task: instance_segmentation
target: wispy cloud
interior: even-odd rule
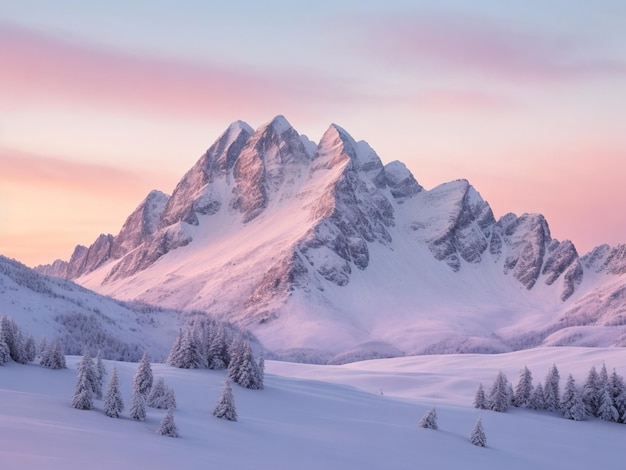
[[[82,192],[105,195],[109,197],[124,197],[137,194],[137,187],[145,186],[149,179],[157,180],[159,175],[151,175],[147,172],[141,172],[92,163],[74,161],[54,157],[37,155],[0,147],[0,183],[9,183],[23,187],[31,186],[39,188],[46,187],[63,191]]]
[[[514,25],[502,25],[484,18],[470,18],[452,14],[412,13],[399,15],[366,16],[352,23],[353,42],[351,47],[369,59],[388,66],[419,70],[426,73],[431,70],[455,73],[475,73],[483,76],[514,81],[562,81],[604,76],[626,76],[626,62],[622,59],[609,59],[587,55],[578,41],[572,38],[559,38],[515,29]]]
[[[2,59],[2,72],[0,76],[0,88],[6,99],[32,104],[41,104],[42,100],[59,100],[93,106],[122,108],[143,112],[190,116],[210,116],[225,110],[238,109],[238,114],[247,115],[257,110],[272,110],[298,102],[300,106],[314,105],[321,100],[335,99],[347,92],[340,83],[295,67],[278,70],[257,69],[211,63],[195,63],[135,55],[92,44],[79,42],[5,23],[0,23],[0,55]]]

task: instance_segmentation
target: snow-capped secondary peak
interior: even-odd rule
[[[276,133],[281,134],[291,129],[293,129],[291,125],[283,115],[278,115],[268,123],[260,128],[267,127],[271,127]]]

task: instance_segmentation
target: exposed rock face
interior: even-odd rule
[[[186,173],[173,192],[161,217],[159,227],[164,228],[177,222],[183,221],[192,225],[198,225],[197,214],[204,215],[211,215],[220,210],[222,203],[221,199],[207,186],[218,178],[226,176],[232,169],[239,154],[253,132],[250,126],[238,120],[230,126],[207,151],[193,167]]]
[[[477,263],[481,261],[483,253],[487,250],[492,227],[495,222],[492,211],[489,206],[466,180],[461,180],[443,184],[424,194],[422,202],[423,210],[418,210],[418,215],[411,224],[411,229],[415,232],[419,239],[427,243],[435,258],[444,261],[455,271],[459,271],[461,267],[461,260],[471,263]]]
[[[626,244],[621,244],[613,248],[605,244],[595,248],[581,259],[582,263],[585,268],[598,273],[602,272],[607,274],[620,275],[626,273]]]
[[[118,259],[143,243],[153,234],[155,234],[169,198],[169,196],[159,191],[153,190],[126,220],[118,235],[114,238],[111,249],[111,258]]]

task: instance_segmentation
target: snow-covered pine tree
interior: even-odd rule
[[[161,409],[176,408],[176,402],[174,392],[171,388],[166,385],[163,377],[157,377],[152,388],[147,401],[147,406],[154,408]]]
[[[232,380],[242,387],[255,390],[262,389],[263,385],[263,382],[259,368],[257,363],[254,359],[252,350],[249,341],[244,340],[241,347],[240,356],[237,361],[238,369],[234,372]]]
[[[260,383],[260,389],[264,389],[264,383],[265,363],[263,351],[263,349],[261,346],[259,359],[258,363],[258,367]]]
[[[470,434],[469,439],[472,444],[478,446],[482,447],[486,447],[487,443],[487,439],[482,423],[481,418],[478,418]]]
[[[228,349],[229,362],[228,369],[228,378],[236,383],[237,376],[239,373],[240,366],[243,360],[243,348],[244,340],[239,334],[238,336],[234,338]]]
[[[159,427],[156,432],[157,434],[169,437],[179,437],[178,430],[174,420],[173,408],[169,408]]]
[[[10,359],[10,351],[8,346],[4,340],[0,338],[0,366],[8,363]]]
[[[135,420],[141,421],[145,420],[147,415],[146,410],[146,400],[144,394],[139,393],[137,389],[133,389],[131,398],[130,417]]]
[[[546,377],[545,385],[544,390],[546,409],[549,411],[559,411],[560,399],[560,391],[559,387],[560,377],[557,367],[553,364]]]
[[[571,374],[570,374],[567,379],[563,394],[561,401],[560,408],[565,418],[577,421],[581,421],[587,419],[586,408],[583,401],[581,391],[576,387],[575,382]]]
[[[218,418],[233,421],[237,421],[237,415],[233,393],[230,383],[230,379],[226,379],[221,395],[213,411],[213,415]]]
[[[504,412],[508,409],[509,397],[508,380],[501,370],[497,375],[493,385],[489,393],[489,409],[498,412]]]
[[[99,349],[98,351],[94,368],[95,374],[95,382],[94,395],[96,399],[101,400],[103,392],[103,383],[106,372],[101,356],[101,352]]]
[[[210,369],[223,369],[227,367],[227,347],[223,327],[220,325],[214,328],[208,342],[207,357],[207,364]]]
[[[120,390],[120,386],[118,374],[116,367],[114,365],[113,367],[106,394],[104,398],[104,402],[103,406],[106,415],[113,418],[118,418],[123,410],[124,405]]]
[[[513,400],[513,405],[517,407],[525,407],[529,406],[533,389],[532,380],[532,375],[530,371],[525,365],[520,374],[520,377],[517,385],[515,389]]]
[[[583,387],[583,400],[587,409],[587,414],[594,416],[598,416],[598,410],[600,401],[601,389],[599,376],[595,367],[593,365],[589,372]]]
[[[600,399],[598,410],[598,417],[603,420],[614,422],[617,422],[619,419],[619,413],[614,405],[609,386],[608,382],[603,386]]]
[[[194,334],[189,328],[175,342],[168,358],[168,362],[171,366],[188,369],[200,367],[203,361],[201,357],[197,339]]]
[[[34,338],[30,335],[29,335],[26,340],[24,346],[24,350],[26,355],[26,359],[28,363],[34,361],[37,355],[36,346]]]
[[[438,429],[436,409],[433,407],[424,414],[418,423],[418,427],[419,426],[423,428],[436,430]]]
[[[94,376],[93,364],[89,355],[86,352],[77,366],[77,381],[72,401],[72,407],[83,410],[89,410],[93,408],[93,403],[92,398],[94,382],[95,377]]]
[[[181,362],[181,347],[183,335],[182,331],[180,331],[173,343],[167,358],[166,360],[167,364],[171,365],[175,367],[179,366],[175,365]]]
[[[619,415],[618,422],[622,423],[626,423],[626,386],[623,377],[618,374],[614,368],[610,378],[610,386],[611,394],[613,399],[613,403]]]
[[[47,339],[43,336],[39,344],[38,355],[41,366],[42,364],[48,360],[45,356],[49,353],[49,349],[47,343]]]
[[[46,367],[53,369],[66,369],[66,363],[61,342],[58,338],[49,347],[48,361],[48,365]]]
[[[530,399],[529,408],[536,410],[544,410],[546,409],[544,389],[540,381],[534,389]]]
[[[22,364],[27,363],[26,354],[24,348],[24,341],[21,329],[13,319],[3,315],[0,319],[0,342],[4,341],[8,347],[10,356],[15,362]]]
[[[144,353],[133,379],[132,390],[134,394],[135,392],[147,397],[153,384],[153,376],[150,362],[149,361],[147,353]]]
[[[483,385],[484,384],[480,383],[476,391],[474,401],[473,403],[475,408],[482,409],[489,409],[489,404],[484,391]]]

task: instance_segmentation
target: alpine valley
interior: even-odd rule
[[[367,142],[354,140],[346,131],[333,123],[317,144],[297,132],[281,115],[256,130],[241,121],[233,122],[179,182],[171,196],[153,190],[129,217],[117,235],[100,235],[90,247],[77,246],[70,259],[35,268],[40,273],[68,279],[96,292],[118,299],[191,312],[199,310],[250,329],[273,357],[306,362],[347,362],[360,359],[418,354],[470,352],[502,352],[540,346],[626,346],[626,246],[600,246],[582,257],[571,242],[552,239],[547,222],[541,214],[506,215],[496,220],[489,205],[466,180],[449,182],[426,191],[400,161],[384,164]]]

